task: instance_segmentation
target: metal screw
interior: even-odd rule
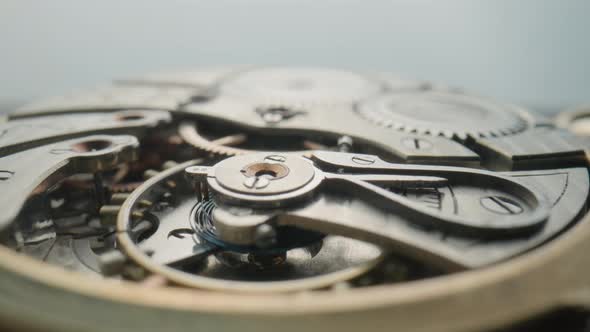
[[[430,142],[422,138],[409,137],[405,137],[407,138],[402,139],[402,144],[406,147],[413,150],[427,150],[431,148],[432,148],[433,144]]]
[[[286,157],[281,155],[268,155],[270,156],[266,156],[265,159],[267,161],[279,162],[282,163],[286,161]]]
[[[256,176],[254,177],[249,177],[244,180],[243,185],[248,188],[253,189],[261,189],[266,187],[270,183],[269,179],[265,176]]]
[[[4,170],[0,170],[0,180],[6,180],[10,178],[11,178],[14,173],[14,172]]]
[[[123,204],[123,202],[131,195],[128,193],[116,193],[112,194],[110,202],[112,204]]]
[[[352,159],[353,162],[360,165],[370,165],[376,162],[375,158],[367,156],[353,156]]]
[[[162,169],[165,170],[172,168],[178,165],[178,163],[174,161],[170,160],[167,161],[162,164]]]
[[[521,214],[524,210],[522,206],[517,202],[509,198],[500,196],[488,196],[480,199],[480,203],[483,207],[491,212],[498,214],[511,215]]]
[[[116,225],[116,222],[117,216],[122,206],[118,205],[103,205],[100,209],[99,211],[100,221],[103,226],[112,226]]]

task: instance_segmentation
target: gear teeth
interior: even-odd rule
[[[452,138],[454,134],[452,131],[448,130],[442,130],[444,131],[440,131],[441,135],[449,138]]]
[[[441,130],[435,129],[431,129],[427,134],[434,136],[443,136],[443,134]]]
[[[186,142],[190,144],[198,150],[207,154],[217,155],[227,157],[239,155],[247,153],[256,152],[222,145],[209,140],[199,134],[194,123],[185,122],[180,124],[179,130],[179,134],[183,139]]]
[[[468,136],[468,134],[464,132],[458,132],[460,133],[455,133],[456,138],[457,137],[461,140],[466,140]]]
[[[416,128],[415,131],[418,134],[423,134],[421,135],[427,134],[428,130],[424,128]]]
[[[525,111],[510,105],[500,105],[475,97],[450,91],[437,90],[419,91],[392,92],[366,101],[358,105],[355,111],[360,116],[377,125],[408,133],[435,136],[441,136],[453,139],[465,140],[469,137],[498,137],[516,134],[526,129],[532,122]],[[451,105],[448,118],[443,118],[437,113],[446,111],[445,104]],[[415,102],[418,106],[418,111],[415,110]],[[404,108],[407,103],[408,107]]]

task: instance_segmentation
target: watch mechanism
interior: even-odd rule
[[[563,113],[552,124],[533,112],[448,87],[386,75],[314,68],[226,67],[115,81],[111,86],[33,103],[7,114],[0,125],[0,210],[0,275],[3,298],[0,309],[3,324],[44,331],[187,330],[308,330],[493,331],[541,330],[554,315],[572,315],[587,323],[580,313],[590,305],[590,271],[586,254],[590,248],[590,217],[586,216],[590,184],[586,151],[590,144],[584,109]]]

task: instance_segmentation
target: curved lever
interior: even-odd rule
[[[483,170],[455,167],[390,164],[375,156],[325,152],[313,152],[313,165],[295,163],[286,157],[281,161],[290,171],[287,176],[275,180],[279,184],[283,181],[288,184],[310,178],[301,187],[272,195],[263,195],[253,191],[246,194],[220,187],[243,183],[238,181],[228,183],[213,174],[210,169],[187,170],[188,174],[199,177],[201,182],[206,180],[218,197],[228,195],[246,199],[255,202],[261,199],[277,202],[285,195],[307,195],[307,202],[272,206],[267,205],[249,209],[237,209],[245,200],[215,200],[218,204],[212,215],[217,234],[221,239],[231,243],[242,244],[256,244],[260,226],[264,224],[294,226],[323,233],[339,235],[372,242],[419,260],[450,270],[463,269],[473,267],[463,256],[461,252],[453,249],[440,241],[432,241],[432,237],[447,234],[468,236],[479,239],[528,235],[542,228],[549,216],[550,205],[545,197],[507,176]],[[447,187],[454,207],[451,212],[436,210],[384,188],[401,189],[426,189]],[[264,154],[258,156],[238,157],[222,170],[236,173],[236,179],[240,179],[240,168],[266,158]],[[468,200],[469,204],[457,204],[453,189],[460,186],[460,201]],[[314,168],[312,178],[301,176],[310,167]]]
[[[550,205],[546,198],[513,179],[496,173],[483,170],[458,167],[411,165],[388,163],[375,156],[343,153],[325,152],[314,152],[312,157],[317,166],[335,168],[341,170],[338,174],[324,172],[327,182],[351,192],[356,192],[367,201],[399,214],[416,223],[439,228],[460,234],[487,238],[499,236],[527,234],[541,228],[549,217]],[[399,176],[416,177],[417,187],[422,185],[424,175],[444,178],[454,185],[463,185],[483,188],[506,195],[506,202],[496,198],[495,202],[509,209],[514,204],[518,205],[518,211],[509,211],[504,215],[495,214],[487,216],[483,215],[479,220],[453,215],[436,213],[400,195],[386,190],[363,179],[368,174],[354,174],[362,171],[366,172],[387,174],[394,179]],[[492,196],[485,196],[482,200]],[[406,182],[411,183],[407,178]]]
[[[218,206],[213,212],[213,218],[219,238],[229,242],[243,244],[251,244],[256,242],[257,229],[264,224],[283,226],[291,226],[327,234],[343,236],[372,243],[381,246],[387,251],[391,250],[449,272],[473,268],[472,264],[457,251],[441,242],[432,240],[430,235],[411,225],[400,217],[382,210],[370,208],[365,202],[356,200],[334,203],[335,198],[329,195],[322,195],[315,200],[299,208],[280,213],[266,212],[256,212],[252,214],[234,213],[230,207]]]
[[[137,138],[128,135],[118,136],[97,135],[65,141],[39,147],[26,151],[5,156],[0,159],[0,188],[5,194],[0,196],[0,210],[2,214],[0,218],[0,230],[5,229],[17,216],[28,198],[41,184],[49,186],[58,179],[79,173],[93,173],[110,169],[122,163],[136,159],[139,145]]]
[[[67,139],[95,134],[126,134],[137,135],[148,129],[172,121],[169,112],[153,110],[124,110],[126,111],[74,114],[61,114],[48,117],[41,116],[37,117],[27,117],[15,119],[0,124],[0,157]]]

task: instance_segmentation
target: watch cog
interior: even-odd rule
[[[385,94],[359,103],[356,108],[356,113],[377,125],[405,132],[436,136],[442,136],[464,140],[468,137],[496,137],[514,134],[533,126],[533,120],[525,111],[513,106],[495,103],[482,98],[450,92],[436,91],[410,91]]]
[[[180,124],[178,131],[179,136],[187,143],[201,152],[208,155],[213,155],[223,157],[227,157],[251,153],[264,152],[268,152],[268,150],[263,150],[240,148],[234,146],[248,142],[248,135],[241,133],[227,135],[214,139],[210,139],[201,134],[196,123],[187,121]],[[334,150],[327,146],[304,138],[301,143],[305,149],[292,152],[298,152],[304,155],[313,150]]]
[[[255,152],[255,151],[233,147],[230,145],[235,145],[244,142],[247,138],[245,134],[240,134],[225,136],[218,139],[212,140],[206,138],[200,134],[195,123],[189,122],[184,122],[180,124],[178,132],[180,137],[186,142],[198,150],[207,154],[210,154],[222,156],[232,156]]]

